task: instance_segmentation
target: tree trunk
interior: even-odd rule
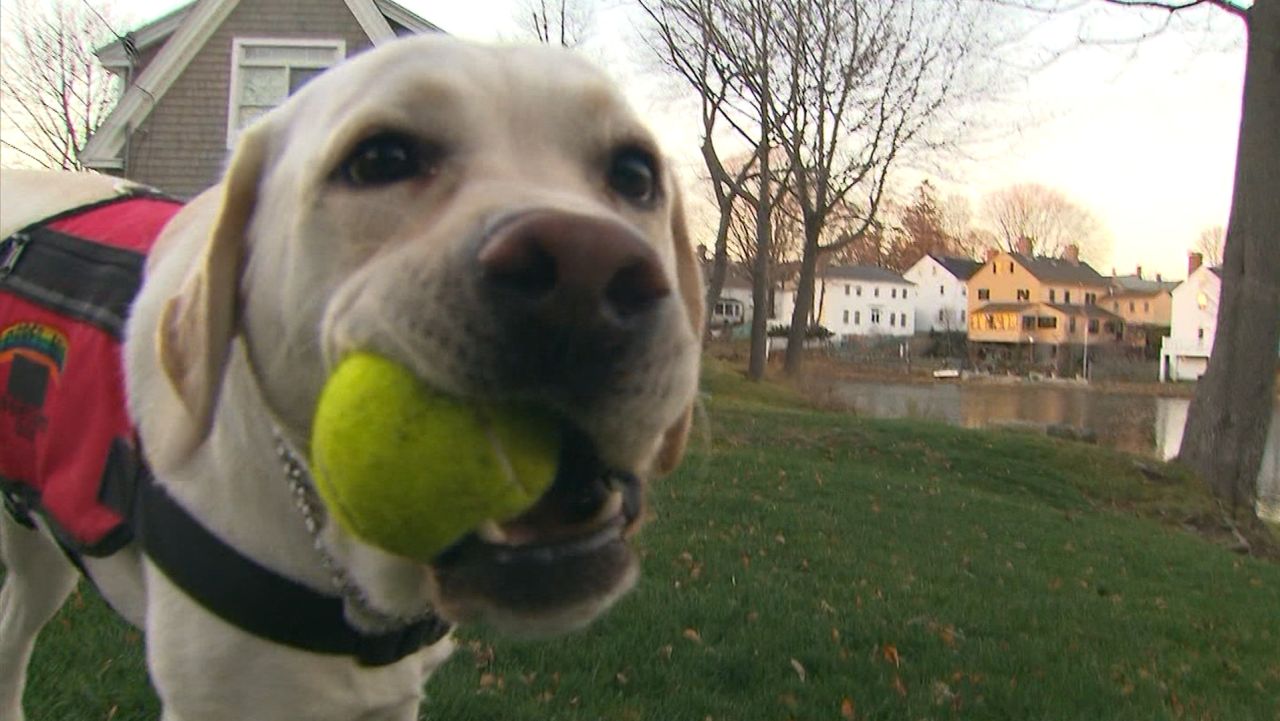
[[[1280,156],[1280,2],[1256,2],[1250,11],[1246,68],[1233,200],[1226,240],[1216,333],[1207,370],[1198,383],[1190,408],[1180,458],[1201,474],[1216,496],[1236,510],[1256,515],[1257,478],[1272,416],[1280,322]]]
[[[818,252],[817,224],[810,221],[809,213],[805,213],[805,240],[797,286],[795,306],[793,310],[784,364],[784,372],[790,376],[797,376],[801,372],[804,352],[804,344],[812,312],[815,293]]]
[[[767,126],[761,128],[761,138],[759,146],[761,170],[757,208],[757,238],[753,277],[753,312],[751,332],[751,343],[748,376],[751,380],[760,380],[764,378],[767,361],[767,322],[771,271],[770,250],[772,237],[771,216],[772,212],[768,131]]]
[[[727,274],[727,241],[729,225],[732,215],[732,201],[725,206],[721,206],[720,219],[715,242],[711,271],[708,278],[705,306],[708,310],[703,335],[704,343],[709,340],[712,328],[714,311],[722,293]]]

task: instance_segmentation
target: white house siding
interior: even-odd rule
[[[1160,370],[1160,379],[1195,380],[1205,371],[1214,339],[1221,284],[1219,276],[1207,267],[1200,267],[1172,291],[1171,333],[1162,343]]]
[[[821,299],[820,323],[839,338],[850,336],[909,336],[915,333],[915,299],[918,289],[906,283],[887,282],[837,278],[825,280],[825,294]]]
[[[916,332],[965,332],[967,328],[967,286],[965,281],[958,279],[932,256],[926,255],[904,273],[904,278],[916,285],[912,294],[915,305],[914,328]]]

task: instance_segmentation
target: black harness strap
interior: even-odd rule
[[[205,528],[156,483],[148,471],[141,471],[133,518],[135,531],[149,559],[176,585],[206,609],[231,624],[253,635],[295,648],[326,654],[354,656],[364,667],[389,665],[444,637],[452,627],[434,615],[396,631],[370,635],[353,628],[345,618],[341,598],[324,595],[281,576],[236,551]]]

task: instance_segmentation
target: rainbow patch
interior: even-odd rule
[[[20,355],[47,368],[56,383],[65,365],[68,348],[68,340],[65,334],[53,327],[33,322],[24,322],[8,326],[0,331],[0,362],[12,361],[14,356]]]

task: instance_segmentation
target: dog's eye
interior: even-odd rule
[[[630,201],[643,204],[652,202],[656,196],[658,174],[656,161],[650,153],[638,148],[625,148],[616,152],[611,159],[607,177],[609,186],[612,190]]]
[[[389,184],[425,174],[432,169],[419,143],[410,138],[395,133],[384,133],[364,140],[346,157],[338,169],[338,177],[354,186],[376,186]]]

